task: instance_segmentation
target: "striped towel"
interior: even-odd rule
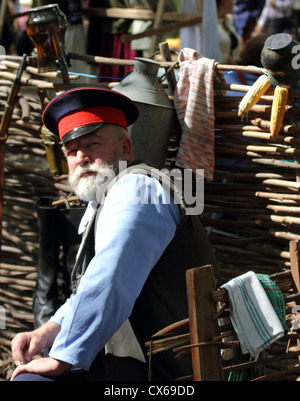
[[[283,294],[279,288],[276,284],[276,283],[271,280],[268,275],[264,274],[256,274],[257,278],[258,278],[270,301],[285,331],[289,330],[288,329],[286,322],[286,317],[285,302]]]
[[[280,338],[284,335],[284,329],[269,299],[258,278],[254,272],[250,271],[242,275],[231,280],[221,287],[227,290],[229,295],[231,320],[241,346],[241,351],[243,354],[250,353],[251,358],[256,360],[261,352],[271,344]]]
[[[206,58],[194,50],[185,47],[179,54],[178,58],[180,65],[177,87],[174,96],[174,104],[182,131],[182,134],[176,159],[176,163],[177,167],[192,169],[195,173],[197,169],[204,169],[205,178],[209,180],[213,180],[215,159],[214,150],[214,78],[224,83],[225,81],[222,73],[215,73],[215,60]]]

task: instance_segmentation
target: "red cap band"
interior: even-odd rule
[[[61,141],[64,135],[76,128],[91,124],[100,123],[109,123],[119,125],[123,127],[127,130],[126,116],[124,112],[120,109],[113,107],[100,106],[96,107],[91,107],[83,109],[78,110],[70,113],[64,116],[59,120],[58,124],[59,136]]]

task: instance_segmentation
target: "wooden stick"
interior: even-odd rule
[[[152,338],[169,335],[171,333],[173,333],[180,330],[185,330],[189,328],[189,319],[187,318],[168,326],[154,334],[153,336],[152,334]]]
[[[2,40],[3,29],[5,25],[5,21],[8,4],[8,0],[3,0],[1,1],[0,10],[0,42],[1,44]]]
[[[257,118],[251,121],[253,125],[245,125],[241,126],[240,124],[236,125],[224,124],[215,124],[215,129],[221,130],[223,131],[227,130],[232,131],[239,131],[237,132],[245,131],[249,131],[266,132],[270,132],[270,122],[265,120],[262,120],[261,118]],[[300,132],[300,125],[299,127],[292,125],[288,124],[284,124],[282,127],[282,132],[284,132],[291,135]]]
[[[266,179],[268,180],[264,180],[263,183],[265,185],[279,186],[281,187],[297,189],[297,191],[300,187],[300,182],[292,182],[284,180],[274,179]]]
[[[275,212],[283,213],[294,214],[300,214],[300,207],[283,206],[273,205],[267,205],[266,208],[274,211]]]
[[[102,8],[84,8],[83,13],[88,16],[96,16],[108,18],[114,18],[148,20],[155,20],[156,12],[148,9],[134,8],[119,8],[115,7],[109,8]],[[171,11],[172,12],[164,12],[162,16],[162,20],[167,21],[183,21],[194,17],[194,14]]]
[[[255,191],[255,196],[262,198],[275,199],[277,199],[284,202],[290,200],[292,200],[298,203],[300,200],[300,195],[294,194],[282,194],[271,192],[261,192],[257,191],[256,193]]]
[[[285,360],[291,358],[296,358],[299,354],[300,356],[300,351],[296,351],[292,352],[288,352],[284,354],[270,357],[261,359],[256,361],[252,361],[229,366],[223,368],[224,372],[231,371],[235,371],[248,369],[256,366],[260,366],[265,365],[271,363],[275,361]]]
[[[282,155],[291,155],[300,154],[300,150],[295,148],[289,147],[285,147],[276,145],[272,146],[256,145],[249,145],[245,144],[247,145],[233,145],[228,149],[223,149],[223,151],[231,152],[229,151],[232,150],[241,150],[257,152],[276,153]],[[219,147],[217,150],[220,151]]]
[[[173,96],[176,86],[176,80],[174,70],[168,72],[168,69],[165,69],[167,75],[169,91],[170,96]],[[161,52],[162,58],[165,61],[171,61],[171,55],[167,41],[159,44],[160,52]]]
[[[157,5],[153,28],[156,29],[160,29],[161,27],[161,22],[162,24],[164,9],[165,11],[166,0],[158,0],[158,4]],[[151,56],[155,51],[157,39],[157,35],[152,35],[150,48],[149,50]]]
[[[8,277],[3,277],[2,275],[1,280],[2,284],[17,285],[15,284],[20,285],[24,287],[35,288],[36,285],[35,280],[33,281],[21,279],[19,279]]]
[[[169,349],[182,344],[185,344],[189,341],[190,337],[190,333],[184,333],[186,334],[178,335],[174,336],[160,339],[151,341],[152,342],[146,342],[146,347],[150,347],[151,344],[151,354],[153,355]],[[150,355],[150,351],[146,354]]]
[[[182,351],[183,350],[196,348],[209,347],[217,347],[222,349],[223,348],[236,348],[240,346],[239,342],[237,341],[226,342],[224,341],[216,341],[212,342],[209,341],[205,342],[201,342],[193,344],[191,344],[179,347],[174,349],[174,352]]]
[[[291,169],[296,169],[300,168],[300,164],[296,162],[292,162],[277,160],[274,158],[267,158],[259,157],[261,158],[253,157],[252,160],[252,162],[259,164],[266,165],[281,167]]]
[[[298,367],[293,367],[283,370],[279,372],[271,373],[264,376],[259,377],[251,380],[249,381],[265,381],[272,380],[276,378],[292,375],[293,375],[297,374],[300,370],[300,366],[296,366]]]
[[[122,43],[128,43],[136,39],[138,39],[146,37],[150,37],[155,35],[159,35],[168,32],[175,31],[184,27],[190,26],[198,24],[202,22],[202,17],[195,17],[190,19],[165,25],[158,28],[148,29],[144,32],[138,34],[134,34],[126,35],[122,36]]]

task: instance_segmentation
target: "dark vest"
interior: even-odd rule
[[[217,264],[207,236],[198,216],[190,215],[185,215],[183,206],[183,217],[174,237],[149,275],[141,292],[135,303],[132,313],[129,319],[135,335],[146,357],[147,352],[145,343],[149,341],[154,333],[171,324],[188,317],[186,286],[186,270],[208,264],[214,265],[217,271]],[[147,380],[148,374],[148,368],[146,364],[129,358],[114,357],[101,351],[91,367],[92,380]],[[173,380],[178,377],[192,374],[191,362],[189,357],[175,360],[173,350],[152,356],[151,361],[152,380]],[[73,274],[73,287],[75,292],[80,278],[94,255],[94,226],[96,218],[96,213],[91,221],[80,252],[79,252]],[[139,165],[128,168],[126,172],[149,174],[149,166]],[[174,188],[169,178],[165,178],[173,194]],[[179,195],[175,188],[175,197]]]

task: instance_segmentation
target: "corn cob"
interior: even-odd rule
[[[286,106],[289,94],[289,90],[288,87],[281,86],[277,86],[275,87],[274,96],[271,112],[270,131],[272,138],[275,139],[278,135],[280,131],[283,121],[285,113],[285,106]]]
[[[261,97],[267,90],[271,85],[269,81],[267,76],[263,73],[256,81],[248,91],[245,95],[241,101],[239,107],[238,114],[241,118],[243,116],[258,102]]]

